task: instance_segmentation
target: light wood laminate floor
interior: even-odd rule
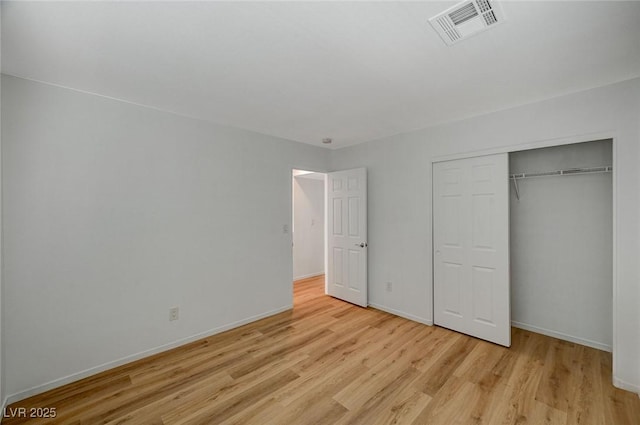
[[[636,394],[616,389],[611,384],[611,354],[514,328],[511,349],[505,348],[441,328],[427,326],[372,309],[363,309],[323,295],[323,281],[317,278],[295,283],[295,308],[290,311],[144,359],[20,402],[9,407],[56,407],[57,418],[53,420],[4,419],[3,424],[29,423],[94,424],[280,424],[284,425],[329,424],[443,424],[536,424],[640,425],[640,400]]]

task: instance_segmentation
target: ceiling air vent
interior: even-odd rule
[[[456,5],[442,13],[430,19],[429,22],[447,45],[451,45],[480,32],[491,28],[504,21],[505,17],[498,2],[486,0],[466,0]]]

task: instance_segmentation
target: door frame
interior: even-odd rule
[[[431,237],[432,241],[431,248],[431,265],[432,271],[431,276],[430,289],[432,300],[432,307],[431,320],[433,324],[435,311],[434,304],[434,261],[433,257],[434,251],[433,231],[434,227],[433,200],[433,163],[501,153],[509,153],[541,148],[574,144],[606,139],[610,139],[612,143],[612,232],[612,271],[613,299],[612,311],[613,315],[612,322],[612,376],[613,382],[617,387],[624,388],[624,384],[616,378],[618,366],[617,352],[618,342],[617,326],[618,322],[617,312],[618,296],[618,275],[617,254],[618,250],[617,225],[618,174],[617,139],[617,132],[612,130],[604,132],[584,134],[561,138],[524,142],[493,148],[432,157],[430,161],[431,173],[431,184],[427,186],[431,189]]]
[[[320,173],[325,175],[325,181],[323,199],[325,213],[324,222],[324,246],[323,250],[324,254],[325,286],[325,292],[327,283],[326,278],[327,263],[326,254],[327,241],[326,226],[327,219],[326,214],[326,181],[327,175],[330,171],[316,169],[315,167],[297,166],[289,166],[288,203],[288,210],[289,214],[287,222],[288,230],[289,247],[291,248],[289,258],[290,282],[291,306],[293,306],[293,281],[293,232],[293,210],[294,206],[293,199],[293,170],[300,170],[311,171],[315,173]]]
[[[322,198],[322,208],[324,216],[323,223],[323,227],[325,230],[323,233],[323,262],[322,266],[324,275],[326,276],[326,271],[327,267],[326,260],[326,247],[327,243],[326,230],[326,181],[328,173],[327,172],[304,169],[293,167],[292,170],[291,195],[290,193],[291,201],[291,206],[290,210],[291,214],[289,226],[289,233],[291,238],[292,254],[291,260],[293,269],[294,258],[293,256],[294,242],[293,240],[295,229],[294,223],[295,219],[295,215],[294,211],[295,207],[294,190],[295,181],[297,176],[293,175],[293,171],[307,171],[316,174],[321,174],[325,177],[322,180],[323,185]],[[309,278],[315,278],[320,276],[318,273],[313,275],[304,276],[297,279],[295,275],[292,276],[292,281],[308,279]]]

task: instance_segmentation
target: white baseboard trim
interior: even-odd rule
[[[197,340],[211,336],[291,309],[294,305],[288,305],[270,311],[221,326],[150,349],[109,362],[60,378],[45,383],[14,394],[9,395],[5,398],[3,408],[11,404],[24,399],[79,380],[96,374],[143,358],[184,345]]]
[[[640,397],[640,386],[638,385],[632,384],[622,380],[614,376],[613,379],[613,385],[616,387],[627,391],[634,392]]]
[[[574,336],[551,330],[515,321],[511,321],[511,325],[514,327],[538,333],[552,337],[583,345],[604,351],[612,352],[612,346],[610,345]]]
[[[0,415],[0,422],[1,424],[4,414],[5,411],[6,413],[6,408],[8,405],[8,399],[6,396],[2,401],[2,406],[1,404],[2,411],[2,415]]]
[[[426,319],[401,311],[397,310],[381,305],[373,303],[369,303],[368,305],[379,310],[401,317],[406,319],[427,325],[433,326],[433,321]]]
[[[322,272],[318,272],[302,275],[298,276],[294,276],[293,280],[295,281],[309,278],[321,276],[325,274],[324,271],[320,271]]]

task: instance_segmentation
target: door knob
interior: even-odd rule
[[[363,243],[357,244],[356,242],[355,246],[363,248],[369,245],[365,244],[367,243]]]

